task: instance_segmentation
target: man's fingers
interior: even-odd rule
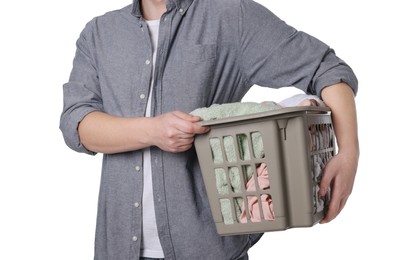
[[[337,185],[332,185],[332,192],[329,204],[327,213],[323,220],[319,223],[327,223],[331,221],[338,216],[344,207],[348,199],[349,195],[346,195],[345,191],[340,187],[337,187]]]
[[[320,186],[319,195],[321,196],[325,196],[327,193],[329,189],[333,178],[333,174],[328,171],[328,164],[324,170],[323,176],[319,185]]]
[[[195,116],[190,114],[179,111],[176,111],[172,112],[173,114],[181,119],[185,120],[186,121],[192,122],[192,123],[201,121],[202,120],[199,116]]]
[[[173,112],[173,114],[178,118],[182,120],[177,125],[177,129],[182,132],[188,134],[194,134],[192,135],[199,134],[203,134],[209,131],[209,127],[202,126],[196,123],[202,120],[199,116],[195,116],[185,113],[178,111]]]

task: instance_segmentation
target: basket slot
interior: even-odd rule
[[[227,198],[222,198],[219,200],[221,209],[221,214],[225,225],[231,225],[237,223],[241,223],[242,213],[242,212],[245,207],[245,201],[243,197],[231,197]]]
[[[213,137],[209,139],[209,143],[211,150],[211,156],[213,160],[214,164],[222,164],[224,161],[223,149],[222,144],[223,143],[221,138],[219,137]]]
[[[245,133],[241,133],[236,135],[237,145],[235,148],[238,160],[243,161],[250,160],[251,158],[250,154],[251,154],[250,150],[251,144],[251,142],[248,137]]]
[[[234,219],[233,216],[235,215],[232,211],[231,209],[232,207],[233,209],[231,200],[229,198],[219,199],[221,212],[224,223],[225,224],[232,224],[234,223]]]
[[[228,183],[228,178],[226,173],[224,169],[222,168],[216,168],[215,171],[215,178],[216,188],[218,192],[218,194],[222,195],[229,194]]]
[[[249,216],[248,221],[255,222],[261,222],[261,221],[263,214],[263,209],[261,201],[259,198],[259,196],[247,196],[247,198],[248,204],[247,202],[248,209],[245,209],[248,211],[248,215],[250,215],[250,218]],[[252,217],[250,213],[250,212],[254,213]],[[252,207],[255,203],[255,209],[254,211],[254,207]],[[258,212],[256,209],[258,205]],[[251,205],[251,208],[248,207]]]
[[[235,148],[234,136],[224,136],[221,142],[221,146],[222,148],[225,152],[225,160],[228,162],[236,162],[237,160]]]
[[[236,218],[238,223],[242,223],[243,211],[244,208],[247,207],[246,202],[245,204],[245,199],[242,197],[235,197],[234,200],[234,204],[235,202],[236,206],[235,210],[239,209],[241,211],[237,212],[236,213]]]
[[[254,158],[259,159],[260,159],[265,157],[265,151],[264,144],[262,139],[262,135],[260,132],[256,131],[257,132],[251,132],[250,135],[252,144],[249,145],[251,146],[253,151],[251,152],[254,156]]]
[[[322,116],[316,117],[309,117],[308,125],[309,143],[309,148],[311,164],[311,169],[313,181],[313,200],[314,214],[322,212],[326,210],[329,199],[329,191],[325,198],[319,196],[319,184],[321,180],[322,176],[322,172],[329,160],[334,156],[335,152],[335,139],[333,127],[330,117]]]

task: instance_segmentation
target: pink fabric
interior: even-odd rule
[[[247,196],[249,214],[252,222],[261,222],[261,217],[260,210],[257,196]],[[273,209],[271,196],[267,194],[262,194],[260,197],[264,216],[263,216],[265,220],[275,220],[275,215]],[[257,169],[257,175],[258,185],[261,190],[264,190],[270,188],[269,175],[268,177],[267,165],[263,162]],[[255,180],[252,176],[248,182],[247,181],[246,188],[247,191],[256,191],[255,184]],[[240,223],[247,223],[247,217],[245,207],[243,203],[240,210],[242,210],[240,218]]]

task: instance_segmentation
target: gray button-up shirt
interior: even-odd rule
[[[186,112],[216,103],[239,102],[253,84],[274,88],[293,85],[308,93],[319,95],[323,87],[345,81],[357,92],[357,80],[351,69],[324,43],[289,26],[264,7],[250,0],[168,0],[166,13],[161,16],[152,105],[152,114],[156,115],[175,110]],[[112,115],[127,117],[143,117],[148,100],[151,78],[152,47],[147,27],[140,12],[139,1],[135,0],[132,5],[105,14],[90,21],[83,30],[77,42],[77,49],[69,82],[64,85],[64,104],[60,127],[68,146],[77,151],[92,154],[80,144],[77,128],[80,121],[91,111],[102,111]],[[216,232],[194,148],[182,153],[169,153],[151,146],[154,196],[157,228],[166,259],[211,259],[215,260],[236,259],[245,253],[258,236],[246,235],[220,237]],[[116,260],[139,259],[142,227],[142,209],[140,205],[142,194],[142,150],[132,152],[104,155],[103,160],[96,233],[95,260]]]

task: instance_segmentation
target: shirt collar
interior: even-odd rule
[[[171,9],[175,7],[178,9],[180,14],[183,15],[187,10],[193,1],[194,0],[167,0],[167,9]],[[133,0],[132,15],[133,15],[139,18],[142,16],[140,6],[140,0]]]

